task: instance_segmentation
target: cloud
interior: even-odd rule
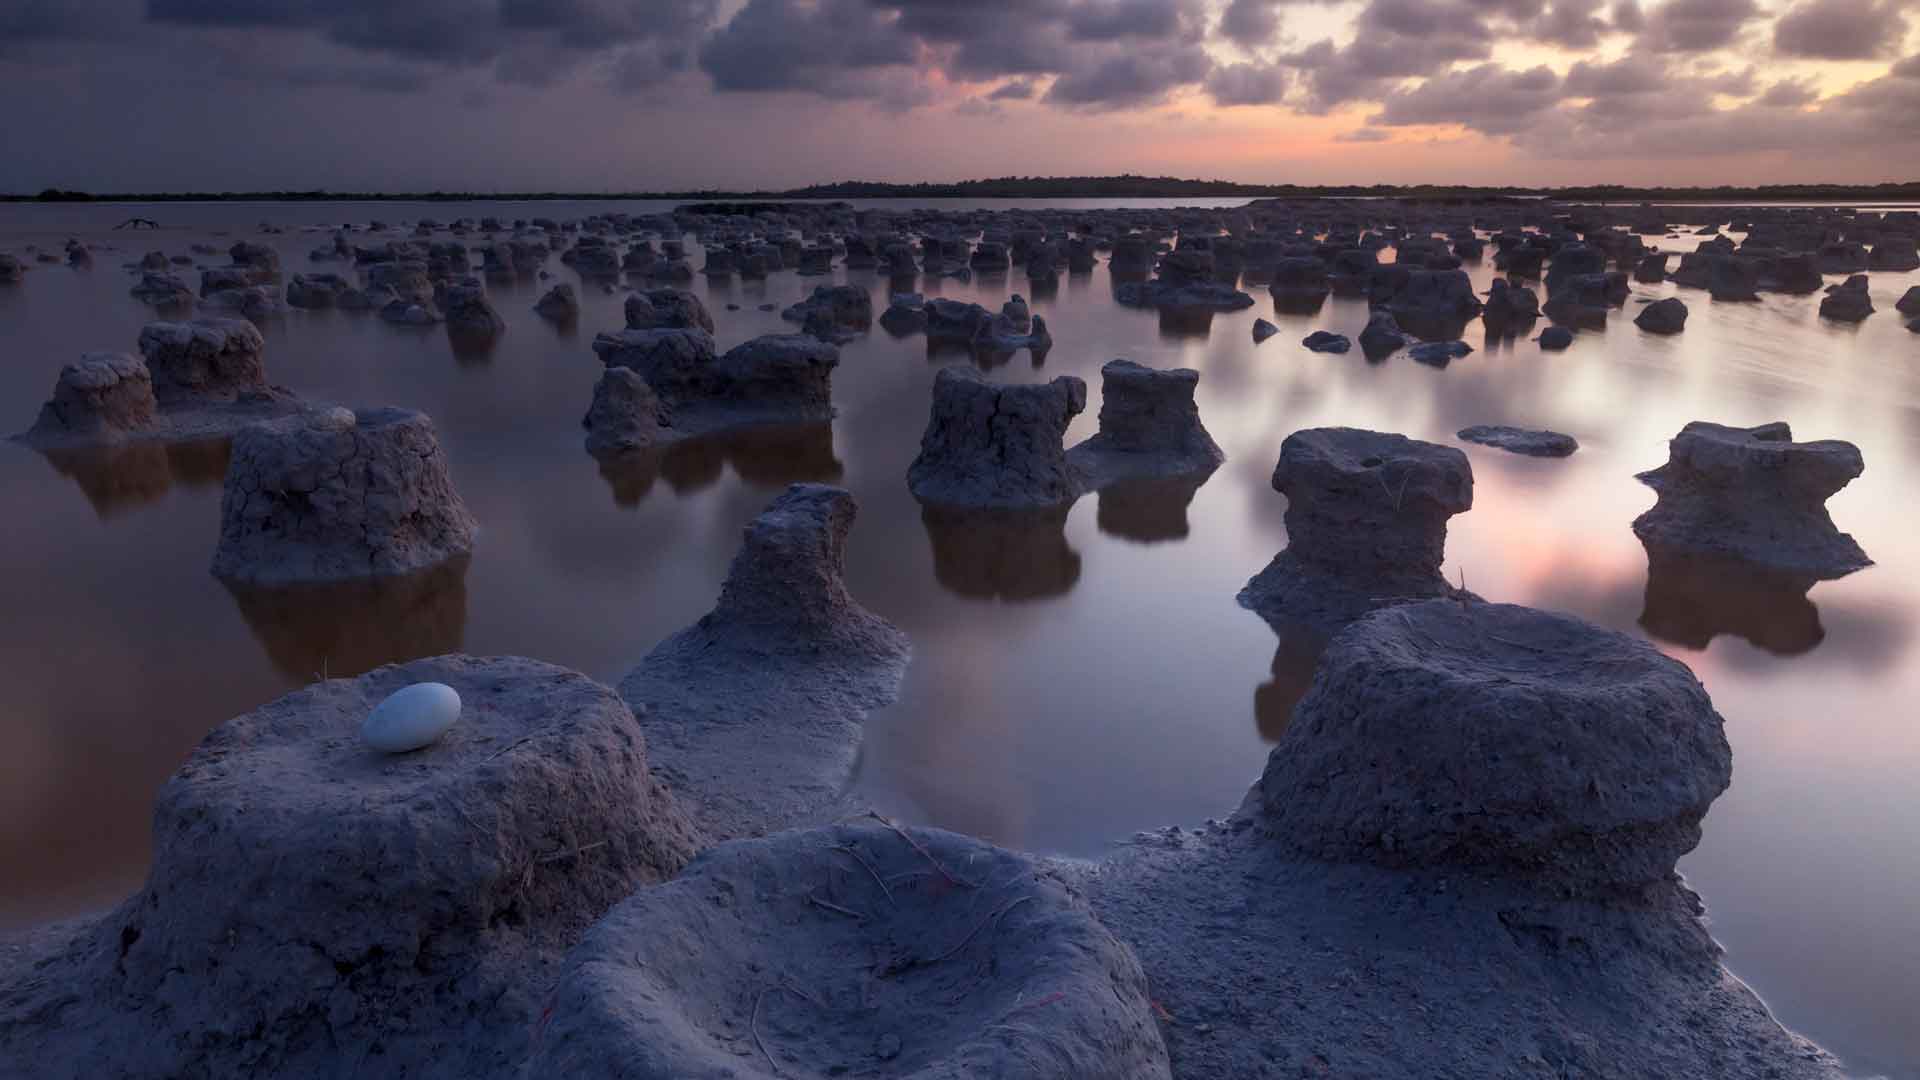
[[[1392,137],[1388,132],[1373,128],[1362,128],[1337,134],[1333,137],[1333,141],[1339,143],[1364,144],[1387,142]]]
[[[1202,27],[1201,11],[1195,0],[1081,0],[1066,10],[1066,24],[1071,38],[1077,41],[1108,41],[1131,38],[1194,40]]]
[[[1490,135],[1506,135],[1528,130],[1541,112],[1554,108],[1561,101],[1561,78],[1544,65],[1518,72],[1493,63],[1435,76],[1413,88],[1394,92],[1384,99],[1382,110],[1368,119],[1375,126],[1399,126],[1457,124]]]
[[[1223,106],[1269,105],[1280,103],[1288,86],[1286,69],[1277,64],[1237,63],[1216,66],[1205,80],[1204,87],[1216,104]]]
[[[1811,104],[1818,99],[1819,93],[1811,80],[1787,79],[1773,84],[1757,99],[1757,103],[1765,106],[1798,108]]]
[[[1604,35],[1614,30],[1615,26],[1600,15],[1603,0],[1555,0],[1550,8],[1528,24],[1527,31],[1530,36],[1540,41],[1566,49],[1587,50],[1597,46]]]
[[[1761,14],[1754,0],[1668,0],[1646,16],[1636,44],[1640,48],[1657,52],[1705,52],[1729,46],[1746,23]]]
[[[1205,79],[1213,64],[1199,46],[1177,45],[1136,48],[1113,52],[1091,64],[1065,72],[1053,82],[1043,100],[1049,103],[1094,108],[1142,107],[1162,103],[1173,89]]]
[[[1807,0],[1788,11],[1774,25],[1774,50],[1780,55],[1831,60],[1864,60],[1898,54],[1908,26],[1896,0]]]
[[[1281,0],[1231,0],[1223,12],[1218,28],[1219,34],[1245,48],[1253,48],[1270,43],[1278,35],[1280,24],[1279,8]]]
[[[1021,79],[1008,82],[996,88],[987,95],[989,101],[1002,101],[1015,100],[1024,101],[1033,99],[1037,93],[1037,89],[1033,81]]]
[[[871,6],[863,0],[821,0],[816,4],[804,4],[796,0],[751,0],[738,14],[699,48],[698,64],[711,78],[715,89],[725,92],[810,91],[830,97],[858,96],[862,87],[871,88],[872,69],[912,64],[916,57],[914,41],[899,29],[897,15]]]

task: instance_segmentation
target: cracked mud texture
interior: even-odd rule
[[[933,385],[931,413],[919,453],[907,472],[909,487],[918,500],[950,507],[1024,509],[1070,504],[1087,490],[1087,476],[1067,458],[1063,437],[1073,418],[1085,410],[1086,384],[1075,376],[1061,376],[1039,385],[1006,385],[993,382],[971,367],[945,367],[939,372]]]
[[[1192,369],[1156,369],[1118,358],[1102,366],[1102,396],[1098,433],[1068,451],[1069,459],[1099,488],[1124,479],[1191,474],[1210,474],[1226,457],[1202,424],[1194,397],[1200,375]]]
[[[259,584],[352,580],[415,572],[471,551],[476,524],[454,489],[430,419],[421,413],[397,409],[333,410],[249,426],[236,436],[222,499],[220,537],[212,572],[224,579]]]

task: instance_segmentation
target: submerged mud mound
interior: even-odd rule
[[[289,391],[266,384],[263,359],[264,340],[253,325],[243,320],[208,319],[182,323],[158,322],[146,325],[138,342],[143,357],[108,352],[92,352],[61,369],[51,398],[44,403],[33,427],[15,438],[42,449],[106,446],[143,441],[202,441],[228,437],[244,425],[310,409]]]
[[[1731,556],[1774,571],[1830,581],[1872,564],[1850,535],[1839,532],[1824,506],[1826,500],[1864,472],[1863,458],[1855,445],[1834,439],[1797,444],[1785,422],[1744,429],[1693,421],[1671,441],[1669,462],[1637,477],[1659,493],[1657,504],[1634,521],[1633,530],[1651,548]]]
[[[1296,432],[1285,439],[1271,484],[1289,499],[1285,519],[1290,544],[1239,593],[1239,602],[1273,623],[1295,623],[1330,631],[1379,607],[1456,594],[1441,575],[1448,518],[1472,507],[1473,477],[1467,457],[1457,449],[1383,433],[1347,428],[1321,428]]]
[[[750,523],[713,611],[656,647],[621,683],[621,693],[641,717],[655,766],[705,830],[719,839],[762,834],[806,822],[837,802],[857,756],[864,714],[894,701],[911,651],[904,633],[856,603],[843,582],[845,546],[857,509],[852,496],[841,488],[796,483]]]
[[[562,956],[591,922],[634,889],[677,873],[695,847],[691,829],[650,775],[640,730],[614,692],[573,672],[524,659],[447,656],[314,685],[228,722],[209,736],[158,794],[153,868],[144,889],[79,936],[66,953],[0,992],[0,1060],[61,1062],[68,1075],[151,1077],[272,1075],[505,1076],[523,1058],[530,1029]],[[445,682],[462,698],[459,719],[437,743],[409,754],[385,755],[364,744],[359,728],[374,706],[401,688],[423,681]]]
[[[1025,1080],[1148,1080],[1170,1076],[1145,979],[1131,951],[1112,937],[1057,875],[1005,850],[942,831],[846,825],[726,844],[704,853],[676,881],[642,890],[607,916],[571,955],[528,1075],[538,1078],[617,1075],[631,1078],[876,1076],[900,1078],[1019,1077]]]
[[[236,437],[222,499],[221,533],[212,571],[223,579],[259,584],[336,581],[402,574],[422,570],[471,551],[475,522],[453,487],[431,421],[424,414],[395,408],[353,412],[338,408],[248,427]]]
[[[1121,358],[1102,366],[1103,386],[1098,433],[1069,450],[1068,458],[1098,489],[1123,479],[1212,473],[1226,458],[1202,424],[1194,397],[1200,374],[1192,369],[1157,370]]]
[[[1645,642],[1567,616],[1510,605],[1444,599],[1395,607],[1353,623],[1333,639],[1258,785],[1264,825],[1281,844],[1312,858],[1400,867],[1453,867],[1525,880],[1531,887],[1572,892],[1629,890],[1669,878],[1677,859],[1699,843],[1701,818],[1731,779],[1731,756],[1720,717],[1692,673]]]
[[[1087,478],[1069,459],[1063,441],[1068,424],[1085,409],[1086,388],[1082,379],[1062,375],[1043,385],[1006,385],[993,382],[971,367],[949,367],[941,369],[934,384],[930,419],[918,455],[908,471],[908,485],[919,501],[953,507],[1026,509],[1070,504],[1086,491]]]

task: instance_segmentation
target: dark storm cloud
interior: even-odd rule
[[[0,0],[0,52],[8,46],[36,42],[97,38],[114,35],[139,16],[138,0]]]
[[[1278,64],[1238,63],[1216,66],[1205,81],[1204,88],[1217,104],[1223,106],[1244,106],[1278,104],[1284,96],[1288,85],[1286,70]]]
[[[1645,16],[1637,0],[1619,0],[1613,6],[1610,13],[1611,24],[1617,29],[1629,33],[1640,33],[1645,27]]]
[[[1897,0],[1809,0],[1792,8],[1776,22],[1774,29],[1774,51],[1785,56],[1835,60],[1863,60],[1898,54],[1908,26]]]
[[[600,51],[630,42],[692,36],[706,27],[716,15],[717,0],[146,0],[146,15],[151,22],[206,28],[304,29],[319,32],[332,42],[358,49],[451,64],[490,62],[521,48],[561,47],[583,51]]]
[[[1730,45],[1746,23],[1762,14],[1754,0],[1667,0],[1667,2],[1647,13],[1637,43],[1639,47],[1655,52],[1705,52]]]
[[[1542,112],[1554,108],[1561,100],[1561,79],[1545,66],[1517,72],[1492,63],[1477,67],[1435,75],[1414,88],[1387,94],[1381,111],[1370,118],[1371,123],[1383,126],[1458,124],[1490,135],[1506,135],[1528,130]]]
[[[1067,10],[1066,22],[1070,37],[1078,41],[1107,41],[1128,38],[1147,38],[1164,40],[1176,38],[1192,39],[1197,37],[1203,25],[1202,10],[1196,0],[1082,0]]]
[[[913,39],[900,31],[897,14],[874,7],[862,0],[825,0],[809,7],[789,0],[751,0],[733,19],[706,41],[699,51],[699,66],[711,77],[715,88],[724,91],[809,90],[833,96],[849,96],[847,77],[868,69],[910,64],[916,56]]]

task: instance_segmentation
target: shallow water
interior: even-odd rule
[[[300,602],[231,592],[209,575],[224,458],[219,446],[66,460],[0,444],[0,596],[0,927],[97,907],[135,888],[145,869],[152,792],[208,729],[313,677],[446,650],[533,655],[614,682],[656,642],[710,608],[744,524],[788,481],[831,480],[859,497],[847,572],[855,595],[910,633],[916,653],[899,706],[870,719],[858,784],[891,812],[1034,850],[1092,855],[1138,830],[1226,815],[1258,774],[1312,659],[1234,603],[1234,593],[1285,544],[1284,501],[1268,484],[1282,438],[1300,427],[1353,424],[1447,443],[1467,424],[1511,423],[1572,432],[1583,448],[1567,461],[1534,461],[1471,445],[1477,505],[1452,523],[1447,574],[1485,597],[1562,609],[1653,640],[1695,668],[1726,717],[1736,776],[1681,870],[1704,896],[1729,963],[1792,1025],[1866,1070],[1919,1077],[1920,848],[1904,830],[1920,821],[1919,529],[1908,496],[1920,474],[1920,344],[1891,307],[1920,274],[1873,274],[1876,314],[1858,328],[1822,323],[1814,296],[1715,305],[1702,292],[1636,284],[1636,298],[1682,295],[1693,312],[1683,335],[1657,339],[1631,326],[1636,302],[1563,354],[1466,338],[1480,350],[1445,369],[1307,353],[1296,342],[1313,328],[1358,334],[1365,303],[1332,299],[1317,316],[1276,315],[1263,287],[1253,309],[1216,317],[1207,333],[1162,331],[1155,315],[1117,307],[1104,268],[1036,294],[1019,271],[1002,280],[924,282],[925,291],[996,306],[1013,291],[1028,295],[1059,343],[1039,368],[1022,352],[993,375],[1022,382],[1072,373],[1088,380],[1091,400],[1068,442],[1096,429],[1100,364],[1115,357],[1201,370],[1200,413],[1230,459],[1183,507],[1181,491],[1083,498],[1060,527],[989,531],[924,518],[905,486],[941,358],[879,329],[842,349],[834,424],[679,448],[652,468],[604,472],[582,448],[578,424],[601,368],[588,347],[594,331],[619,327],[623,297],[584,287],[578,331],[561,334],[529,311],[547,281],[492,290],[511,330],[488,356],[456,356],[442,331],[409,332],[360,313],[297,311],[266,323],[269,377],[313,399],[422,408],[436,420],[460,489],[484,529],[470,563],[404,590],[324,590]],[[130,350],[150,311],[128,297],[123,260],[243,237],[277,245],[290,275],[326,234],[252,235],[262,219],[288,226],[473,215],[568,217],[654,206],[541,204],[0,206],[0,249],[61,245],[70,234],[104,246],[91,272],[43,265],[0,294],[0,430],[25,429],[62,365],[88,349]],[[1632,474],[1663,462],[1668,438],[1694,418],[1744,425],[1787,419],[1800,439],[1843,437],[1861,446],[1868,470],[1829,506],[1879,565],[1801,596],[1710,567],[1650,573],[1629,521],[1653,501]],[[787,304],[826,280],[866,283],[884,307],[883,277],[838,273],[694,287],[714,310],[721,347],[790,327],[760,303]],[[151,234],[110,231],[135,213],[179,226]],[[1282,333],[1256,348],[1248,328],[1262,315]]]

